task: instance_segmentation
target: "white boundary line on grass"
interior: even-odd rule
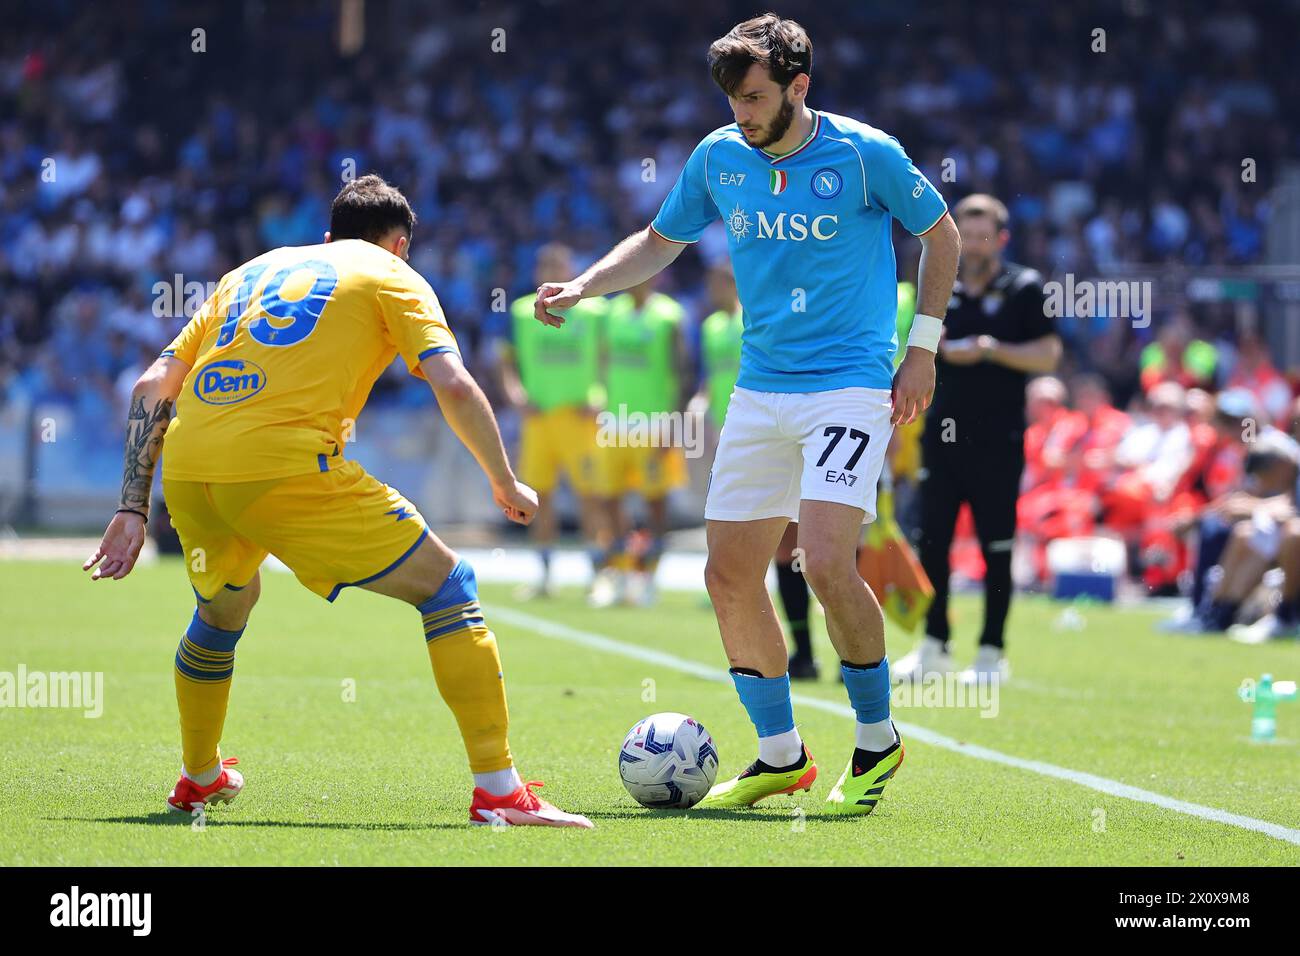
[[[1255,832],[1300,846],[1300,831],[1279,824],[1173,798],[1101,776],[1007,754],[977,745],[961,743],[955,739],[920,726],[899,721],[897,725],[913,739],[963,755],[1066,781],[1112,796],[1152,805],[1194,817]],[[643,661],[718,683],[730,683],[725,671],[667,653],[586,631],[507,607],[492,605],[490,618],[524,628],[542,636],[564,641],[607,653]],[[854,711],[847,705],[800,693],[791,693],[794,703],[853,719]]]

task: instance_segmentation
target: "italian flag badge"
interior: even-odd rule
[[[773,195],[779,195],[787,188],[788,182],[788,173],[784,170],[772,169],[770,172],[770,190]]]

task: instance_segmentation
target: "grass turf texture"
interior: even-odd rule
[[[483,587],[488,620],[500,638],[512,711],[512,745],[524,779],[545,778],[543,795],[596,821],[596,831],[493,830],[466,826],[470,780],[453,719],[437,695],[414,610],[353,589],[330,607],[283,574],[264,573],[263,598],[240,645],[223,753],[240,757],[248,788],[233,805],[213,809],[202,831],[162,810],[180,761],[170,658],[193,607],[179,561],[140,567],[126,582],[92,583],[75,567],[45,562],[0,563],[0,594],[7,612],[0,638],[0,671],[104,671],[103,717],[88,720],[75,709],[0,709],[0,865],[730,864],[1297,865],[1300,846],[911,741],[905,764],[872,817],[846,820],[825,815],[823,801],[849,754],[853,729],[849,718],[796,706],[796,717],[822,771],[811,794],[776,798],[748,812],[652,812],[635,805],[619,782],[615,757],[624,733],[640,716],[675,709],[699,718],[716,738],[725,776],[739,771],[755,754],[752,730],[730,686],[549,638],[492,619],[492,606],[513,605],[509,587]],[[1059,605],[1023,598],[1014,606],[1010,635],[1016,679],[1002,694],[997,718],[981,718],[975,709],[904,708],[895,716],[971,743],[1103,776],[1162,794],[1294,827],[1300,826],[1293,788],[1300,766],[1300,707],[1280,706],[1281,743],[1249,743],[1250,708],[1235,696],[1240,681],[1269,670],[1281,679],[1300,676],[1300,657],[1293,642],[1248,649],[1220,639],[1154,634],[1155,612],[1088,608],[1084,631],[1053,631]],[[665,593],[658,609],[590,610],[575,591],[520,608],[531,614],[724,669],[712,614],[697,595]],[[796,688],[842,704],[830,645],[819,635],[823,680]],[[956,601],[957,657],[971,656],[979,602]],[[893,633],[890,652],[900,657],[911,638]],[[343,699],[346,680],[355,681],[355,703]]]

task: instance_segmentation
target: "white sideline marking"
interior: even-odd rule
[[[1279,824],[1173,798],[1107,778],[1043,762],[1018,757],[973,744],[963,744],[955,739],[920,726],[897,721],[897,726],[912,738],[959,754],[1066,781],[1112,796],[1149,804],[1191,816],[1256,832],[1300,846],[1300,831]],[[537,634],[612,654],[648,662],[717,683],[731,683],[725,671],[670,654],[575,628],[511,608],[492,604],[491,618],[525,628]],[[850,706],[795,692],[791,699],[800,705],[851,718],[856,717]]]

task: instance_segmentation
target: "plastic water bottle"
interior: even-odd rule
[[[1257,683],[1246,681],[1239,690],[1239,695],[1245,702],[1253,704],[1251,737],[1254,741],[1269,742],[1275,740],[1277,727],[1276,712],[1278,702],[1295,700],[1297,696],[1297,686],[1295,681],[1284,681],[1274,682],[1271,674],[1264,674]]]

